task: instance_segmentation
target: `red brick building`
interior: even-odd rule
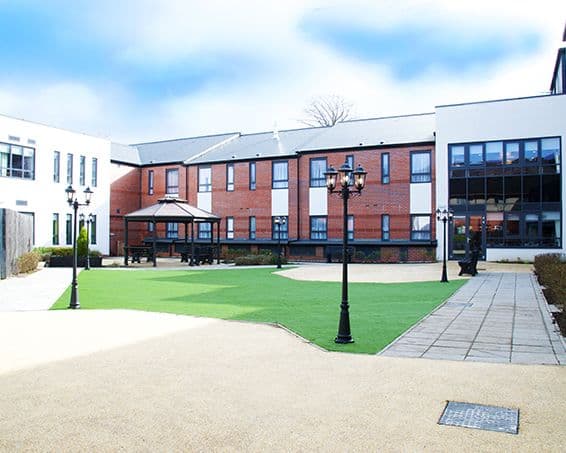
[[[353,168],[360,163],[367,172],[367,182],[361,196],[352,198],[349,204],[349,240],[359,260],[400,261],[428,261],[434,258],[436,244],[432,214],[436,208],[434,201],[434,114],[347,121],[330,128],[312,128],[253,134],[233,133],[126,146],[114,145],[112,159],[116,174],[111,187],[111,253],[120,254],[120,245],[123,240],[123,215],[155,203],[164,196],[184,198],[191,204],[222,217],[220,241],[225,252],[228,248],[255,251],[265,249],[276,250],[280,232],[273,220],[278,217],[286,218],[280,233],[286,254],[290,259],[325,260],[342,242],[342,199],[326,191],[323,173],[330,164],[337,169],[347,160]],[[158,227],[157,233],[164,250],[174,253],[174,243],[183,241],[183,225],[168,224]],[[143,226],[130,234],[131,240],[141,242],[153,233]],[[198,231],[198,240],[208,241],[211,233],[205,224]]]

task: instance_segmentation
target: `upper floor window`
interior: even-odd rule
[[[352,170],[354,170],[354,156],[352,155],[347,155],[345,161]],[[350,173],[349,185],[353,185],[354,181],[354,178],[353,173],[354,172]]]
[[[430,240],[431,236],[431,228],[430,215],[411,215],[411,240]]]
[[[179,194],[179,186],[178,169],[166,169],[166,194]]]
[[[227,164],[226,171],[226,190],[229,191],[234,191],[234,164],[230,163],[231,164]]]
[[[201,239],[211,239],[212,237],[212,225],[209,223],[198,223],[198,238]]]
[[[381,229],[382,233],[381,238],[384,241],[388,241],[390,238],[390,216],[387,214],[383,214],[381,217],[382,228]]]
[[[227,224],[226,222],[227,227],[226,228],[226,238],[229,239],[234,239],[234,218],[232,217],[228,217],[226,218]]]
[[[67,155],[67,184],[72,186],[73,182],[73,154],[69,153]]]
[[[281,188],[288,188],[288,161],[277,161],[272,163],[272,188],[276,189]]]
[[[198,192],[211,192],[212,188],[211,171],[212,171],[211,167],[199,167],[198,180]]]
[[[256,239],[256,217],[254,216],[250,216],[249,219],[249,239]]]
[[[92,158],[91,178],[91,186],[93,187],[97,187],[98,175],[98,159],[96,158]]]
[[[323,240],[327,239],[327,216],[310,216],[310,239],[315,240]]]
[[[52,245],[58,245],[59,243],[59,214],[57,213],[53,213],[52,220]]]
[[[35,149],[18,145],[13,145],[0,143],[0,176],[4,176],[27,179],[34,179],[34,165]]]
[[[288,239],[288,216],[273,216],[272,219],[272,239],[279,239],[284,240]],[[279,219],[278,223],[275,219]]]
[[[390,157],[389,153],[382,153],[381,156],[381,180],[382,184],[389,184],[390,180]]]
[[[487,165],[501,165],[503,161],[503,142],[487,142],[485,148],[485,159]]]
[[[73,232],[72,233],[73,226],[72,222],[73,218],[72,219],[72,214],[66,214],[66,235],[65,233],[66,241],[66,245],[70,245],[72,244],[72,240]]]
[[[348,215],[347,222],[347,227],[348,225],[347,232],[348,238],[349,240],[353,240],[354,238],[354,216],[352,215]]]
[[[431,182],[431,153],[427,151],[428,152],[411,152],[411,183]]]
[[[154,193],[154,170],[148,170],[148,195],[153,195]]]
[[[252,190],[256,190],[256,162],[250,162],[249,167],[249,189]]]
[[[79,176],[79,183],[82,187],[83,186],[85,185],[85,181],[86,161],[86,157],[81,155],[80,158],[80,164],[79,171],[80,169]]]
[[[173,239],[178,238],[178,223],[174,223],[170,222],[166,224],[166,237],[169,238]]]
[[[53,158],[53,180],[56,184],[60,182],[60,152],[58,151],[54,151]]]
[[[310,187],[325,187],[326,183],[324,172],[325,173],[327,169],[327,158],[314,158],[310,160]]]

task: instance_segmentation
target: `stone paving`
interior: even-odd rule
[[[386,348],[379,354],[384,356],[413,357],[466,361],[506,363],[566,365],[566,349],[564,341],[553,323],[545,300],[540,287],[534,276],[529,273],[482,273],[473,278],[452,296],[447,302]]]

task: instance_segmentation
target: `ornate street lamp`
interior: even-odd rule
[[[81,204],[75,196],[76,192],[70,184],[66,190],[67,200],[68,204],[72,207],[74,212],[73,235],[73,272],[71,288],[70,304],[68,308],[72,309],[76,309],[80,308],[78,292],[77,271],[77,213],[79,206],[86,206],[90,204],[91,198],[93,192],[87,187],[84,191],[85,201]]]
[[[436,211],[436,216],[437,220],[443,222],[443,266],[442,273],[441,282],[448,282],[447,273],[447,223],[453,220],[453,211],[443,208],[442,211],[439,207]]]
[[[281,259],[282,250],[281,243],[281,226],[286,224],[286,217],[282,216],[278,216],[274,218],[274,222],[277,226],[278,236],[278,246],[277,267],[278,269],[282,268]]]
[[[343,238],[342,261],[342,296],[340,318],[338,332],[335,342],[344,344],[353,342],[350,329],[348,294],[348,201],[351,196],[359,196],[365,185],[367,172],[359,165],[354,171],[349,165],[347,161],[336,171],[331,165],[324,174],[326,179],[326,186],[329,193],[336,193],[339,197],[343,199]]]

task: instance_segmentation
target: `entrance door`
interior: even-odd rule
[[[467,215],[455,215],[452,222],[452,227],[450,233],[450,259],[455,260],[460,260],[471,253],[470,246],[474,241],[478,241],[481,247],[481,255],[478,259],[485,260],[485,220],[484,215],[478,214],[469,214]]]

